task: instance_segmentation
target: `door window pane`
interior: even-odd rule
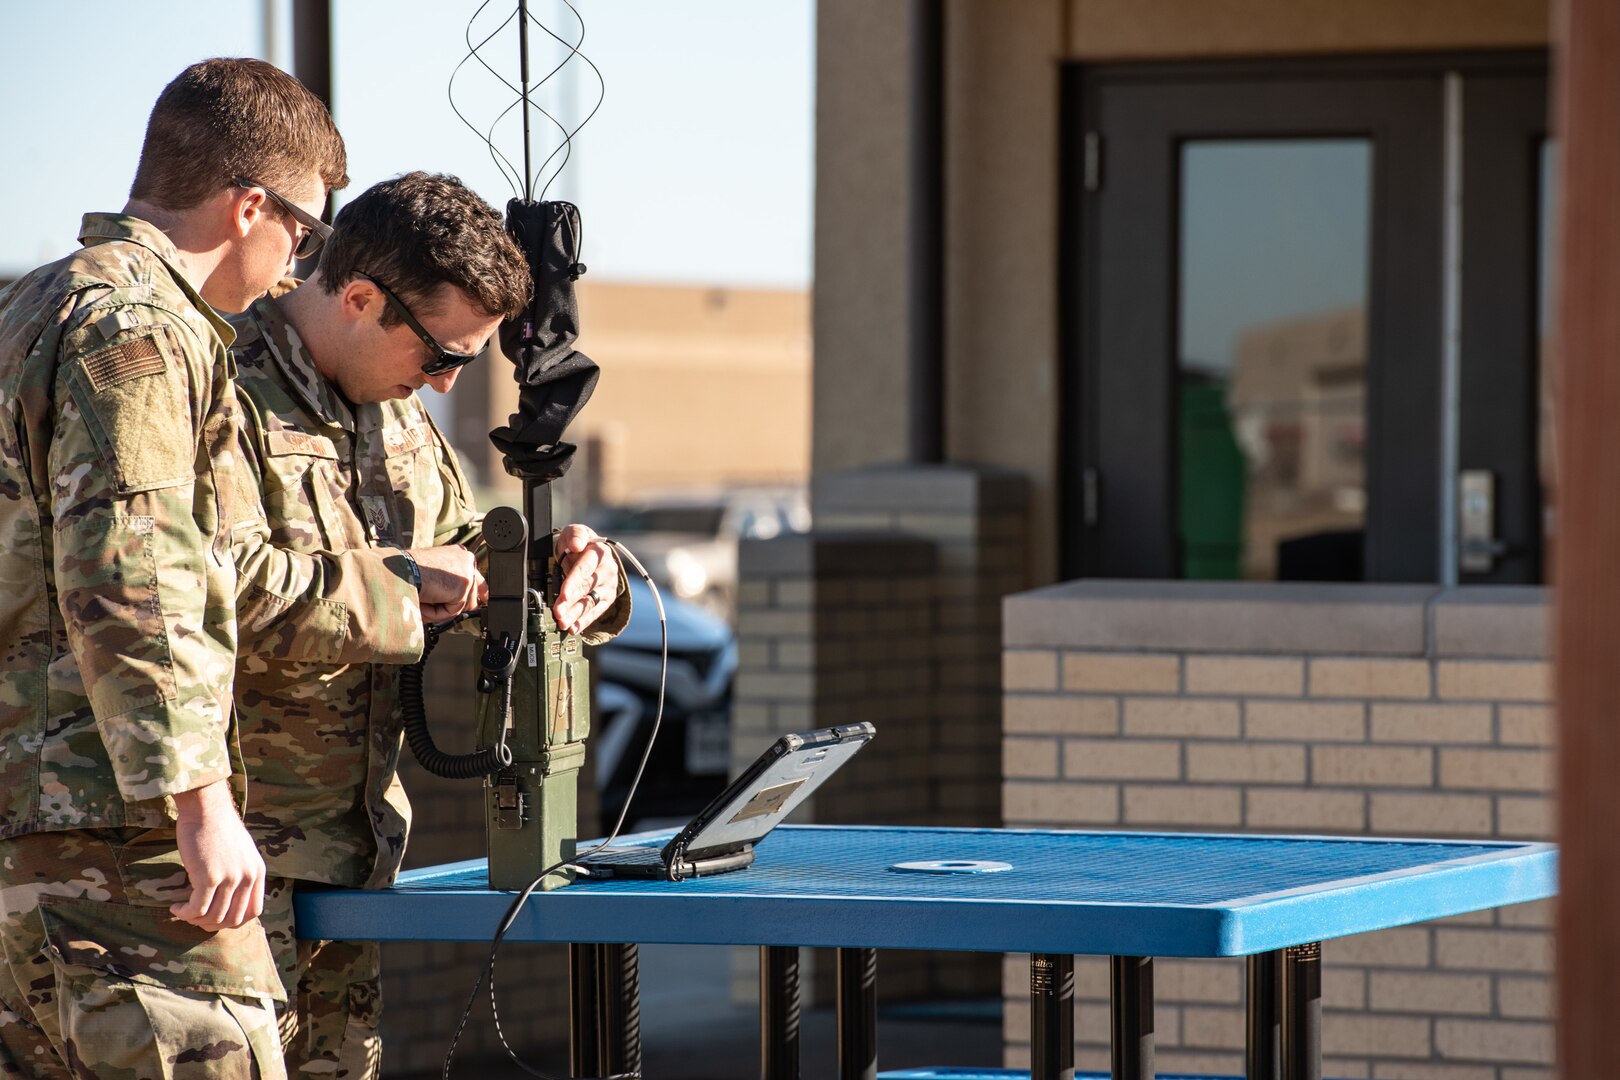
[[[1372,144],[1366,139],[1192,140],[1181,145],[1178,344],[1179,396],[1178,514],[1182,573],[1186,578],[1360,580],[1366,497],[1366,316],[1370,236]]]

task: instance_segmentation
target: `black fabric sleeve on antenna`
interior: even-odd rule
[[[580,217],[576,206],[561,201],[535,202],[513,199],[507,205],[507,228],[526,255],[535,283],[534,297],[525,315],[502,324],[499,336],[503,353],[514,363],[519,389],[518,411],[510,415],[507,425],[494,429],[489,437],[502,454],[508,473],[546,483],[565,474],[576,446],[562,441],[564,430],[591,397],[600,373],[596,363],[572,347],[579,334],[579,317],[574,282],[586,270],[578,260]]]

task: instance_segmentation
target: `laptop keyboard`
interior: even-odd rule
[[[663,866],[661,848],[633,846],[630,847],[609,847],[584,860],[586,865],[596,862],[620,865],[642,865]]]

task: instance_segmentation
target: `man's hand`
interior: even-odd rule
[[[478,569],[473,552],[459,545],[446,545],[437,547],[410,549],[421,572],[420,604],[424,622],[439,622],[480,606],[487,600],[488,591],[487,584]]]
[[[565,573],[554,607],[554,613],[559,627],[566,632],[577,633],[588,627],[614,604],[619,592],[619,568],[608,544],[588,527],[574,523],[560,530],[555,540],[555,552]]]
[[[191,888],[190,899],[170,906],[173,916],[208,931],[239,927],[258,917],[263,908],[266,869],[262,857],[235,809],[227,780],[220,780],[201,788],[175,795],[178,851]]]

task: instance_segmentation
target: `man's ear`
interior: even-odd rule
[[[356,321],[365,320],[375,321],[385,300],[376,286],[365,278],[355,275],[341,288],[339,296],[340,306],[346,318]]]
[[[239,238],[245,238],[255,224],[270,213],[269,200],[262,190],[255,188],[242,188],[233,185],[225,190],[231,216],[233,230]]]

